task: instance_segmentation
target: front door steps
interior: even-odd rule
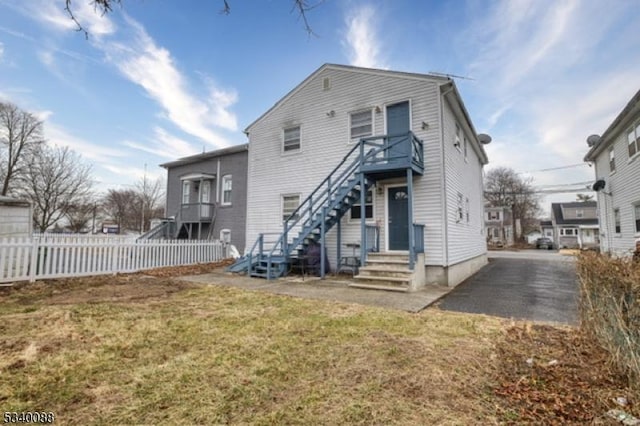
[[[414,291],[424,284],[424,258],[421,254],[416,262],[413,272],[409,267],[409,254],[405,253],[399,253],[383,252],[381,253],[368,253],[365,266],[359,268],[359,274],[354,277],[355,281],[348,286],[352,287],[370,289],[405,292]]]

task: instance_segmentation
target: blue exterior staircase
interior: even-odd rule
[[[260,235],[249,252],[227,270],[235,272],[247,272],[251,276],[272,279],[286,275],[294,259],[304,254],[310,243],[322,243],[327,232],[333,228],[355,203],[360,203],[363,207],[367,190],[379,179],[397,176],[409,176],[413,173],[424,174],[423,142],[416,138],[412,131],[401,135],[379,136],[362,139],[350,150],[333,170],[314,190],[284,222],[282,233],[264,233]],[[364,217],[361,221],[363,240],[366,241]],[[361,252],[366,252],[366,246]],[[320,263],[324,265],[324,258]]]

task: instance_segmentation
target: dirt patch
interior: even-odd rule
[[[130,274],[102,275],[96,276],[38,281],[34,283],[19,283],[12,287],[5,287],[0,289],[0,303],[10,300],[21,305],[30,305],[43,302],[49,305],[104,302],[143,301],[150,299],[163,298],[175,293],[200,286],[199,284],[170,279],[178,276],[203,274],[218,270],[232,263],[233,259],[212,263],[162,268]]]
[[[640,403],[621,376],[615,374],[608,364],[608,353],[574,329],[528,324],[508,329],[504,339],[497,344],[496,352],[498,365],[497,385],[495,392],[501,402],[498,408],[500,416],[507,424],[574,424],[579,423],[618,424],[604,416],[610,409],[621,409],[636,416],[640,416]]]

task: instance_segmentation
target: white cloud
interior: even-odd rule
[[[195,146],[171,134],[164,129],[159,127],[154,127],[154,138],[147,143],[143,143],[127,140],[121,144],[131,148],[156,155],[160,157],[174,160],[179,157],[184,157],[196,154],[202,150]]]
[[[203,98],[192,94],[186,77],[180,72],[170,52],[166,49],[157,45],[141,25],[129,17],[125,19],[132,36],[126,42],[100,41],[96,45],[105,52],[109,61],[128,79],[143,88],[149,96],[163,108],[166,118],[186,133],[197,137],[217,148],[228,146],[229,142],[219,134],[216,127],[234,131],[238,128],[236,116],[227,109],[237,101],[237,93],[233,90],[227,90],[214,86],[211,80],[205,82],[209,87],[209,96]]]
[[[371,5],[364,5],[351,10],[347,15],[346,20],[346,39],[343,43],[347,50],[347,55],[351,65],[374,68],[387,68],[381,57],[381,46],[375,31],[376,25],[376,11]]]
[[[100,164],[108,164],[116,159],[126,158],[129,155],[121,150],[106,147],[92,143],[74,135],[64,128],[48,120],[45,123],[44,131],[45,137],[50,144],[61,146],[67,146],[79,153],[84,157]],[[52,114],[48,111],[44,111],[40,115],[48,118]]]

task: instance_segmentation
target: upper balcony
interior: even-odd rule
[[[359,143],[360,151],[360,158],[361,170],[368,175],[378,178],[383,178],[401,176],[406,176],[407,168],[420,175],[424,174],[424,149],[422,140],[418,139],[411,131],[404,134],[375,136],[361,139]]]
[[[184,223],[211,223],[215,210],[215,204],[211,203],[200,202],[198,203],[185,203],[181,204],[180,217],[180,221]]]

